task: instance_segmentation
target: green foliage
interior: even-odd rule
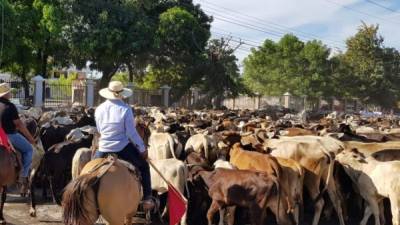
[[[322,42],[314,40],[305,43],[301,41],[294,35],[287,34],[277,43],[271,40],[266,40],[263,45],[257,49],[252,49],[252,53],[244,60],[244,77],[245,83],[249,89],[263,94],[279,96],[288,91],[295,95],[301,96],[306,95],[312,99],[324,96],[330,96],[332,92],[330,67],[330,63],[329,59],[330,51]]]
[[[62,75],[57,79],[52,79],[48,80],[50,87],[53,86],[52,90],[57,90],[52,95],[53,98],[63,98],[72,96],[72,82],[77,79],[77,73],[72,73],[67,76],[63,75]]]
[[[229,97],[236,96],[243,91],[242,82],[240,75],[236,57],[234,54],[234,50],[229,45],[229,41],[222,39],[214,39],[209,42],[207,49],[207,63],[205,69],[205,76],[201,82],[202,90],[210,96],[222,96]]]
[[[89,1],[69,0],[64,3],[65,10],[67,10],[70,21],[69,26],[64,27],[64,31],[67,36],[67,41],[70,45],[72,62],[79,66],[84,66],[89,59],[92,63],[90,68],[99,70],[103,72],[102,84],[104,87],[114,74],[120,67],[131,59],[131,57],[147,50],[151,46],[155,28],[143,9],[140,1],[130,0],[121,1],[117,0],[95,0]]]
[[[357,97],[365,103],[380,105],[386,108],[389,108],[396,105],[396,102],[399,97],[400,85],[400,60],[399,53],[396,49],[383,47],[383,38],[378,33],[379,26],[362,24],[359,29],[357,34],[347,40],[347,50],[343,58],[343,63],[348,66],[352,75],[351,80],[346,87],[353,96]],[[345,78],[342,83],[349,81],[350,80]]]
[[[112,78],[113,81],[118,81],[122,82],[125,86],[127,85],[129,81],[128,74],[125,72],[119,72],[115,74]]]

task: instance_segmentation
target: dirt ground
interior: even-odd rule
[[[37,217],[33,218],[29,216],[29,205],[27,204],[28,200],[27,198],[23,198],[18,195],[14,194],[8,194],[7,199],[4,210],[4,214],[7,221],[7,225],[58,225],[63,224],[61,221],[61,207],[50,202],[39,202],[37,206]],[[340,224],[336,221],[331,221],[329,222],[322,220],[319,225],[335,225]],[[96,225],[103,225],[100,220]],[[358,224],[353,222],[346,225]]]

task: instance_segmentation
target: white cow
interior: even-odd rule
[[[178,158],[180,155],[182,151],[182,146],[175,135],[167,133],[157,132],[153,132],[150,136],[148,141],[149,145],[148,151],[149,153],[149,158],[154,160],[163,159],[174,158]]]
[[[199,153],[204,153],[205,158],[210,161],[210,155],[211,157],[213,153],[212,150],[218,147],[216,137],[200,133],[194,135],[189,138],[185,146],[185,152],[188,153],[192,151]]]
[[[221,159],[217,159],[219,160],[215,161],[213,165],[214,169],[220,168],[229,169],[237,169],[236,167],[229,162]]]
[[[380,215],[379,204],[383,199],[385,197],[389,198],[391,207],[393,225],[400,225],[400,165],[400,161],[379,162],[372,157],[366,157],[356,149],[348,150],[342,152],[336,156],[336,160],[343,165],[346,172],[360,191],[360,195],[366,200],[367,204],[364,212],[364,216],[359,225],[366,225],[370,216],[373,214],[375,219],[375,225],[380,225]]]
[[[183,196],[184,190],[187,184],[188,170],[186,166],[182,161],[173,158],[169,159],[153,160],[152,162],[159,171],[160,171],[167,181],[171,183]],[[152,190],[156,191],[160,194],[166,193],[168,190],[168,185],[152,167],[150,167],[151,181]],[[186,225],[186,211],[181,220],[181,225]],[[167,206],[162,214],[166,214]]]
[[[92,153],[91,149],[87,148],[81,148],[77,150],[77,151],[74,155],[72,162],[72,179],[74,180],[79,176],[81,171],[86,164],[91,160]]]

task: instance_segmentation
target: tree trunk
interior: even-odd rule
[[[133,68],[132,67],[128,62],[127,66],[128,70],[129,82],[133,83]]]
[[[42,52],[41,65],[41,76],[42,74],[43,78],[47,78],[47,62],[49,55],[47,52],[46,47],[47,46],[49,45],[50,39],[51,38],[47,38],[45,41],[45,46]]]
[[[117,67],[109,69],[105,69],[101,70],[103,71],[103,76],[101,77],[100,84],[100,88],[104,88],[108,86],[108,84],[113,76],[116,72],[118,70],[119,66],[117,66]]]

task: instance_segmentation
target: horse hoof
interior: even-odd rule
[[[30,209],[30,211],[29,212],[31,217],[36,217],[36,210],[34,209]]]

